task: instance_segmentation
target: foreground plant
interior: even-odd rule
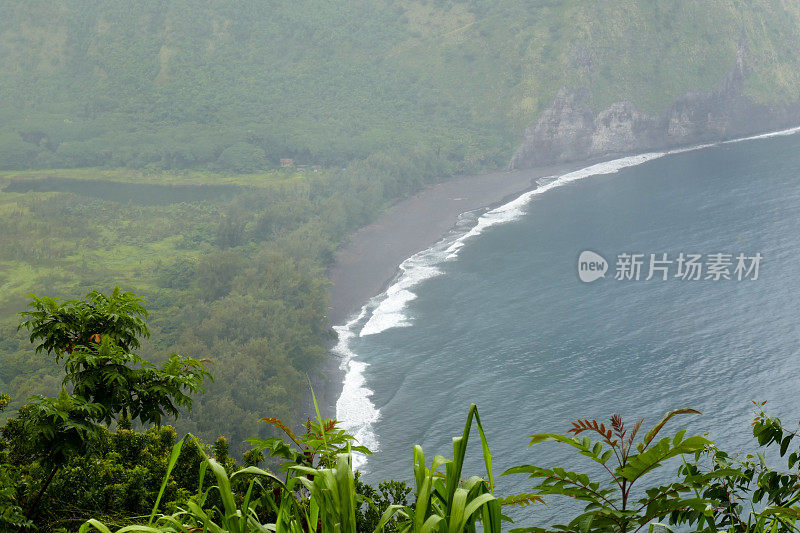
[[[453,438],[453,461],[436,455],[428,468],[421,445],[414,446],[415,503],[411,506],[390,505],[382,517],[379,530],[396,514],[400,517],[397,531],[422,533],[429,532],[475,532],[477,522],[481,522],[483,532],[501,532],[501,502],[492,494],[494,485],[491,455],[476,405],[471,404],[462,436]],[[473,419],[477,426],[481,442],[487,478],[473,476],[462,483],[461,476]],[[442,466],[446,468],[443,476],[439,470]]]
[[[352,466],[352,449],[348,446],[346,450],[333,456],[325,454],[316,467],[305,464],[287,464],[285,480],[268,471],[251,466],[229,475],[223,466],[204,452],[200,443],[196,443],[204,457],[197,494],[187,501],[178,504],[176,513],[156,515],[161,498],[184,442],[195,437],[188,436],[174,446],[165,479],[147,524],[131,525],[118,529],[116,533],[188,533],[198,531],[217,533],[297,533],[320,532],[357,533],[356,516],[358,507],[373,502],[358,496]],[[453,439],[454,459],[449,460],[437,455],[428,469],[421,447],[416,446],[414,451],[416,491],[416,502],[411,506],[390,505],[374,532],[381,532],[391,522],[394,530],[409,532],[447,532],[476,531],[476,524],[481,521],[485,532],[500,533],[500,501],[492,495],[493,481],[491,456],[477,410],[473,404],[470,409],[462,436]],[[475,476],[462,483],[461,476],[473,419],[478,427],[488,479]],[[329,438],[339,434],[335,431],[330,436],[325,428],[335,428],[335,422],[321,417],[318,410],[316,420],[323,449],[330,450]],[[81,527],[80,533],[95,531],[111,533],[111,528],[92,518]],[[250,479],[243,493],[235,492],[233,480]],[[217,483],[204,489],[203,479],[209,468]],[[213,493],[222,505],[211,504]],[[282,456],[284,449],[274,446],[278,456]],[[438,471],[443,465],[445,470],[444,476]]]
[[[7,443],[0,438],[0,533],[4,533],[7,531],[21,531],[34,525],[25,515],[22,508],[18,505],[16,485],[12,471],[5,467],[7,453],[5,449]],[[0,414],[4,411],[9,403],[9,396],[5,394],[0,394]]]
[[[284,432],[288,438],[289,442],[279,438],[252,438],[246,440],[252,447],[252,453],[262,454],[266,450],[270,456],[283,461],[281,465],[281,471],[288,472],[291,467],[302,466],[312,468],[329,467],[335,464],[340,454],[354,452],[371,455],[371,451],[364,446],[356,445],[354,437],[338,427],[336,420],[322,418],[318,416],[315,420],[309,419],[305,425],[305,432],[299,435],[295,433],[280,419],[272,417],[266,417],[261,419]]]
[[[165,416],[178,417],[180,410],[191,410],[192,395],[203,391],[203,383],[211,375],[203,369],[206,362],[173,354],[159,368],[131,352],[140,346],[139,338],[149,337],[143,300],[132,293],[120,291],[117,286],[109,296],[94,290],[80,300],[60,300],[32,295],[29,310],[20,313],[23,319],[18,329],[27,329],[38,353],[45,352],[63,366],[64,375],[61,392],[57,397],[33,396],[19,411],[17,418],[9,420],[0,431],[8,436],[10,452],[21,463],[38,463],[47,473],[35,494],[27,496],[26,518],[33,519],[44,495],[57,473],[72,457],[90,455],[96,451],[104,426],[114,421],[129,423],[133,418],[145,425],[160,425]]]
[[[214,533],[260,533],[269,531],[291,533],[306,533],[310,531],[355,532],[357,501],[350,446],[353,437],[338,429],[334,420],[322,418],[314,398],[318,417],[313,424],[309,421],[307,434],[298,437],[277,419],[265,419],[284,430],[301,449],[297,451],[287,445],[279,446],[274,439],[251,439],[256,446],[251,453],[258,455],[262,449],[268,449],[274,456],[291,459],[286,465],[286,479],[283,480],[271,472],[252,466],[241,469],[229,475],[224,465],[206,454],[201,443],[194,436],[188,435],[174,446],[166,475],[147,524],[131,525],[119,529],[118,533],[138,532],[163,533],[206,531]],[[203,457],[197,493],[186,501],[177,504],[177,511],[169,515],[155,517],[171,473],[178,459],[183,443],[188,439],[192,439]],[[111,533],[111,528],[99,521],[92,518],[81,527],[80,532],[96,531]],[[217,483],[204,489],[204,477],[209,467]],[[249,479],[243,495],[234,490],[234,481],[238,481]],[[338,442],[341,438],[345,443],[344,453],[339,453]],[[320,456],[316,468],[312,458]],[[272,517],[272,521],[266,521],[264,517]]]
[[[703,487],[697,490],[698,495],[717,501],[712,517],[698,514],[690,510],[676,513],[673,518],[676,524],[696,524],[696,531],[710,532],[725,531],[738,533],[791,532],[800,531],[797,525],[800,515],[800,450],[790,451],[790,445],[799,436],[798,432],[786,428],[779,418],[769,416],[763,409],[766,402],[760,403],[753,402],[757,410],[753,425],[753,435],[762,447],[777,446],[779,457],[787,456],[787,466],[781,469],[769,467],[766,453],[731,455],[714,447],[706,451],[704,461],[683,464],[678,473],[688,477],[694,477],[704,473],[713,475]]]
[[[569,431],[573,436],[554,434],[535,434],[530,436],[530,445],[551,441],[567,444],[602,467],[609,475],[609,482],[604,484],[594,481],[586,474],[564,469],[526,465],[510,468],[502,475],[527,474],[531,478],[540,480],[533,490],[536,496],[556,495],[587,503],[583,511],[567,524],[554,526],[555,530],[583,532],[614,532],[627,533],[639,531],[646,527],[669,529],[657,523],[677,511],[690,510],[701,515],[711,512],[713,502],[693,492],[712,478],[738,474],[735,470],[725,469],[689,476],[680,482],[640,489],[641,479],[671,458],[697,454],[713,444],[701,435],[685,438],[685,431],[657,440],[657,436],[673,417],[684,414],[699,414],[697,410],[685,408],[669,412],[637,442],[643,419],[638,420],[632,428],[627,428],[620,415],[613,415],[608,426],[595,420],[577,420]],[[600,436],[594,443],[588,436],[578,437],[586,431]],[[514,531],[548,531],[543,528],[533,527]]]

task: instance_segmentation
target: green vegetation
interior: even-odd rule
[[[583,455],[601,465],[612,476],[608,488],[602,488],[601,484],[591,481],[587,475],[558,468],[551,469],[528,465],[511,468],[505,474],[527,474],[534,479],[542,479],[536,488],[536,495],[561,495],[586,503],[586,512],[572,520],[567,528],[597,531],[636,531],[659,519],[680,511],[695,511],[698,516],[705,516],[708,507],[715,502],[708,499],[683,495],[700,489],[712,476],[688,476],[684,481],[645,489],[643,497],[634,501],[634,484],[669,459],[701,452],[714,443],[703,437],[695,436],[684,439],[685,431],[655,441],[656,437],[671,418],[681,414],[700,414],[694,409],[679,409],[666,414],[660,422],[645,434],[640,442],[633,444],[644,420],[640,420],[631,428],[627,428],[619,415],[612,416],[608,427],[596,421],[583,420],[573,423],[572,437],[556,434],[539,434],[531,436],[531,445],[546,441],[561,442],[574,447]],[[601,440],[593,444],[588,437],[578,439],[577,435],[584,432],[592,432],[600,435]],[[717,472],[719,476],[735,476],[739,473],[732,469]]]
[[[377,507],[354,482],[349,450],[340,449],[315,468],[290,466],[285,480],[268,471],[249,466],[231,475],[207,454],[200,474],[210,467],[218,484],[176,504],[176,512],[156,517],[155,508],[147,525],[130,525],[117,532],[137,531],[154,533],[202,530],[237,533],[273,531],[446,532],[476,531],[479,522],[483,531],[500,532],[501,521],[512,522],[500,512],[505,506],[528,506],[545,501],[541,498],[556,495],[586,502],[586,510],[564,525],[510,529],[515,533],[559,531],[587,533],[615,532],[622,533],[679,531],[745,533],[774,533],[800,530],[800,476],[795,469],[799,452],[790,453],[788,472],[769,468],[762,453],[756,463],[749,455],[743,460],[731,458],[702,436],[684,437],[684,430],[655,442],[655,438],[674,415],[693,410],[685,409],[670,412],[643,437],[631,454],[632,444],[642,421],[637,422],[629,436],[619,415],[613,416],[610,429],[589,420],[573,423],[573,432],[595,431],[602,440],[592,445],[589,439],[550,434],[532,436],[534,442],[552,440],[568,444],[605,467],[613,480],[610,489],[603,489],[586,474],[558,467],[547,469],[528,465],[510,468],[505,474],[526,474],[542,480],[533,493],[497,497],[492,489],[491,462],[485,435],[480,431],[488,478],[473,476],[466,480],[461,477],[470,424],[477,411],[473,404],[462,437],[454,439],[454,460],[437,456],[428,470],[420,446],[415,447],[413,504],[383,504],[380,522],[364,521],[365,511]],[[753,434],[763,446],[780,443],[782,457],[797,433],[787,431],[777,419],[770,418],[761,411],[755,421]],[[632,485],[650,471],[669,464],[674,457],[683,460],[672,483],[641,490],[639,501],[628,500]],[[111,532],[103,522],[92,518],[81,529],[81,533],[93,531]],[[235,478],[251,479],[243,496],[231,488]],[[212,488],[219,492],[223,505],[208,504]],[[317,428],[335,427],[335,422],[319,418]],[[612,454],[618,458],[619,465],[605,466]],[[259,512],[273,511],[265,523]],[[325,429],[314,436],[325,441]],[[180,442],[173,451],[173,458],[180,450]],[[603,442],[612,449],[602,452]],[[446,464],[444,475],[438,469]]]
[[[59,470],[66,466],[72,457],[92,455],[94,443],[99,442],[105,425],[122,419],[128,425],[133,418],[144,424],[160,424],[164,415],[179,416],[178,405],[190,411],[192,404],[191,394],[203,391],[202,384],[209,374],[203,370],[203,362],[173,354],[159,369],[130,351],[140,346],[139,338],[150,336],[144,318],[148,315],[139,298],[131,293],[122,293],[117,287],[109,297],[95,291],[89,293],[85,299],[60,302],[52,298],[32,297],[29,311],[21,313],[25,320],[18,327],[30,330],[30,342],[37,343],[36,353],[45,352],[63,364],[64,377],[59,397],[31,396],[15,418],[3,428],[2,433],[12,435],[11,453],[18,458],[24,457],[26,462],[35,463],[47,473],[36,493],[27,504],[26,517],[30,519],[36,512],[40,501]]]
[[[60,368],[52,361],[31,357],[31,347],[16,330],[15,314],[23,308],[25,295],[35,290],[62,297],[118,284],[145,297],[152,311],[151,325],[158,341],[143,343],[141,355],[160,364],[172,353],[192,353],[217,365],[216,379],[178,428],[212,440],[220,432],[230,435],[235,447],[246,437],[270,435],[255,422],[265,411],[291,421],[302,401],[306,375],[317,375],[330,337],[324,275],[336,247],[356,228],[371,220],[388,202],[449,174],[504,166],[523,128],[534,120],[561,87],[588,86],[595,106],[626,98],[651,111],[685,91],[707,89],[720,82],[736,60],[738,44],[750,69],[747,83],[752,96],[766,103],[796,99],[798,56],[787,44],[797,40],[800,12],[791,2],[615,2],[589,6],[577,1],[402,0],[339,2],[302,1],[263,3],[251,1],[71,2],[8,1],[0,24],[0,169],[0,289],[0,390],[11,393],[11,413],[30,395],[57,393]],[[12,192],[20,182],[37,182],[45,192]],[[302,168],[275,169],[283,158],[293,159]],[[205,186],[232,187],[211,197]],[[191,199],[188,186],[203,197]]]
[[[297,437],[278,419],[267,420],[289,433],[298,448],[293,454],[281,441],[253,439],[255,447],[242,456],[247,467],[241,470],[230,457],[227,439],[219,436],[213,447],[215,460],[209,460],[205,446],[195,438],[177,441],[173,427],[154,427],[143,433],[131,432],[132,419],[144,425],[160,424],[164,416],[178,417],[178,405],[190,410],[193,403],[190,394],[203,392],[203,382],[211,376],[202,368],[205,362],[173,354],[159,369],[132,352],[150,333],[145,320],[147,312],[136,295],[115,289],[109,297],[93,290],[84,299],[63,301],[33,296],[19,328],[28,330],[38,353],[45,353],[64,365],[63,385],[70,385],[71,393],[63,386],[58,397],[33,396],[0,430],[0,504],[0,531],[27,529],[35,522],[43,530],[80,525],[88,514],[98,513],[108,519],[125,522],[149,511],[150,500],[155,499],[153,513],[172,502],[188,500],[193,489],[206,490],[196,510],[206,505],[234,505],[224,491],[210,498],[204,479],[205,464],[210,464],[219,481],[227,476],[225,468],[240,475],[252,473],[263,458],[262,449],[269,448],[272,456],[292,459],[285,468],[315,470],[332,466],[343,450],[369,451],[351,445],[352,437],[336,429],[334,422],[317,417],[318,423],[309,422],[306,433]],[[355,479],[348,466],[349,485],[355,491]],[[8,396],[1,395],[0,411],[8,405]],[[117,424],[117,432],[107,430],[109,424]],[[278,481],[273,474],[262,474]],[[175,465],[180,467],[171,478]]]
[[[476,532],[476,522],[481,522],[484,532],[499,533],[501,529],[501,502],[493,494],[494,482],[491,457],[486,436],[481,423],[477,408],[473,403],[469,410],[462,437],[453,437],[453,459],[449,460],[441,456],[435,456],[428,468],[421,445],[414,446],[414,462],[415,500],[413,505],[396,505],[387,507],[375,531],[380,530],[395,514],[400,516],[397,526],[400,531],[424,532],[429,531]],[[472,476],[465,481],[461,478],[473,419],[477,426],[481,442],[487,477]],[[438,469],[445,467],[444,476]]]
[[[146,532],[151,533],[210,531],[219,533],[306,532],[450,532],[501,531],[503,522],[510,522],[502,507],[529,506],[530,512],[553,495],[585,502],[585,510],[563,525],[517,529],[512,531],[620,532],[689,530],[699,532],[766,533],[800,530],[800,450],[788,452],[798,433],[789,431],[758,404],[752,431],[760,446],[778,445],[777,456],[788,458],[786,470],[770,468],[764,454],[731,457],[703,436],[685,436],[685,430],[664,438],[662,431],[676,416],[700,413],[688,408],[669,412],[637,441],[644,419],[628,428],[618,414],[607,425],[586,419],[573,422],[569,434],[531,434],[531,446],[548,440],[568,445],[604,469],[611,479],[607,485],[591,480],[591,474],[560,467],[514,466],[502,475],[525,475],[538,481],[531,493],[496,495],[489,440],[475,405],[470,407],[462,435],[453,439],[452,460],[436,455],[428,466],[422,447],[414,446],[413,487],[394,481],[380,483],[378,490],[361,482],[352,468],[352,452],[369,453],[316,408],[316,416],[298,436],[280,418],[266,417],[261,420],[281,430],[288,440],[251,438],[241,466],[230,456],[228,440],[220,436],[211,447],[189,434],[177,441],[173,427],[154,427],[142,432],[131,431],[132,416],[144,424],[159,423],[164,415],[177,416],[176,405],[192,406],[188,393],[200,391],[207,374],[201,361],[175,355],[159,369],[130,352],[149,334],[140,298],[117,289],[109,296],[92,291],[83,299],[63,302],[33,296],[20,328],[27,329],[38,350],[64,361],[64,382],[73,384],[73,393],[63,388],[59,397],[33,397],[0,428],[0,531]],[[468,477],[463,468],[473,427],[477,428],[486,475]],[[677,466],[677,473],[670,483],[642,488],[643,479],[656,469]],[[0,411],[8,405],[8,397],[0,394]],[[582,433],[599,435],[596,443]],[[116,422],[116,432],[105,426]]]
[[[63,387],[58,398],[34,396],[0,430],[0,463],[5,473],[0,493],[4,497],[0,528],[31,528],[34,518],[44,530],[71,524],[81,514],[99,511],[125,521],[134,519],[145,498],[154,494],[153,472],[165,472],[146,528],[160,527],[165,531],[268,531],[262,520],[272,517],[274,531],[356,531],[356,523],[364,524],[363,503],[383,513],[376,528],[414,522],[416,529],[427,529],[441,523],[453,531],[472,530],[479,515],[490,531],[499,531],[500,510],[491,490],[493,484],[491,457],[477,410],[473,405],[462,437],[454,439],[454,461],[436,457],[428,470],[421,448],[415,448],[417,499],[414,506],[402,506],[398,500],[386,499],[384,509],[358,495],[350,455],[353,451],[370,452],[353,444],[353,437],[336,428],[336,422],[318,415],[298,437],[278,418],[263,419],[286,433],[294,447],[277,439],[250,439],[253,448],[243,457],[252,465],[239,469],[228,457],[228,442],[221,436],[214,445],[214,458],[209,457],[202,443],[190,435],[174,444],[168,455],[166,447],[175,442],[175,431],[154,429],[138,436],[129,430],[132,416],[144,424],[160,423],[164,415],[178,416],[176,405],[193,406],[187,393],[202,392],[203,381],[209,376],[200,360],[174,355],[159,369],[131,352],[150,334],[144,319],[148,315],[137,296],[115,289],[110,297],[93,290],[82,300],[61,301],[33,296],[19,328],[28,330],[36,349],[64,361],[65,382],[74,385],[71,394]],[[475,477],[462,486],[461,474],[473,418],[478,426],[486,462],[488,481]],[[284,461],[285,479],[254,465],[263,459],[263,450]],[[179,499],[170,503],[175,512],[156,516],[167,492]],[[171,483],[171,474],[178,463],[183,468],[181,483]],[[91,519],[81,529],[109,530],[102,523]],[[197,495],[186,496],[187,481],[196,481]],[[205,481],[207,467],[212,471],[217,484],[207,487]],[[203,458],[195,480],[192,459],[199,454]],[[246,486],[245,495],[234,493],[235,480]],[[119,430],[111,434],[101,423],[117,423]],[[183,445],[190,439],[194,444],[190,454],[183,454]],[[442,465],[446,465],[445,480],[434,479]],[[404,501],[408,491],[393,491]],[[47,493],[44,514],[39,506]],[[121,531],[131,531],[138,526],[125,526]]]
[[[290,431],[311,375],[318,375],[329,339],[325,271],[338,244],[392,200],[446,175],[504,166],[520,134],[564,87],[588,86],[595,108],[624,98],[651,112],[681,93],[714,88],[734,65],[740,50],[748,67],[747,93],[763,103],[787,103],[800,97],[800,59],[793,44],[800,38],[800,9],[793,1],[618,1],[590,5],[576,0],[358,0],[353,2],[236,0],[148,2],[10,0],[4,3],[0,25],[0,204],[0,410],[7,419],[0,432],[0,530],[24,531],[34,519],[43,529],[75,528],[89,516],[98,518],[83,530],[148,522],[140,531],[370,530],[423,531],[499,530],[500,506],[530,504],[552,493],[588,501],[589,507],[566,530],[629,532],[654,520],[696,526],[698,531],[782,531],[794,528],[800,492],[796,452],[789,455],[788,472],[778,472],[751,458],[732,458],[699,437],[647,440],[637,454],[608,438],[605,444],[623,455],[602,502],[587,494],[583,473],[530,466],[516,470],[545,480],[530,494],[495,497],[488,444],[474,408],[451,461],[435,456],[429,466],[421,449],[415,448],[414,488],[388,481],[376,489],[362,484],[350,467],[351,438],[319,415],[302,436]],[[630,486],[649,470],[636,467],[651,449],[684,458],[676,483],[633,496]],[[478,426],[487,469],[485,478],[460,476],[471,422]],[[760,445],[778,444],[783,457],[795,435],[762,413],[753,428]],[[548,435],[605,465],[609,457],[586,440]],[[23,332],[16,319],[33,291],[63,298],[89,293],[84,300],[33,299]],[[119,285],[146,298],[151,312],[149,325],[140,301],[127,292],[89,292]],[[180,414],[177,426],[133,431],[131,418],[142,428]],[[283,478],[258,467],[266,450],[270,467],[286,462]],[[189,431],[214,444],[213,459],[200,439],[176,437]],[[251,445],[239,468],[229,455],[243,452],[246,438]],[[41,191],[12,192],[21,183],[36,182]],[[307,168],[276,169],[283,158]],[[641,509],[628,506],[639,498],[656,498]]]
[[[25,334],[17,330],[16,313],[24,309],[24,295],[36,291],[64,298],[87,292],[95,285],[110,287],[118,284],[143,296],[148,302],[153,340],[142,340],[140,356],[161,365],[172,353],[188,353],[213,363],[215,381],[206,385],[207,395],[197,398],[193,411],[179,421],[176,428],[212,441],[220,434],[228,435],[237,453],[246,437],[270,437],[269,428],[257,422],[266,412],[292,423],[307,389],[307,376],[317,376],[331,335],[327,321],[325,269],[336,246],[353,230],[371,219],[390,199],[406,193],[453,170],[431,151],[418,151],[411,157],[396,153],[378,154],[349,166],[347,171],[283,172],[237,177],[219,176],[229,184],[243,187],[232,196],[195,202],[149,205],[90,198],[63,192],[0,193],[0,217],[6,222],[0,235],[0,389],[11,394],[11,409],[18,409],[30,395],[54,395],[60,388],[60,368],[52,359],[37,357]],[[169,186],[152,183],[153,176],[132,177],[130,171],[90,171],[57,173],[67,182],[83,178],[101,182],[124,182],[144,187],[140,197],[178,195],[172,187],[213,183],[217,176],[194,173],[168,175]],[[51,173],[28,173],[23,178],[44,181]]]
[[[126,167],[156,169],[196,168],[245,172],[276,166],[280,158],[295,158],[299,163],[340,166],[390,148],[408,151],[425,144],[459,162],[461,170],[504,164],[520,134],[562,87],[589,86],[596,107],[627,98],[644,110],[657,110],[685,91],[707,90],[720,82],[736,61],[738,43],[750,68],[747,91],[760,102],[784,102],[798,99],[800,61],[792,44],[800,37],[800,11],[795,2],[632,0],[588,4],[574,0],[396,0],[335,2],[227,0],[119,3],[76,0],[57,4],[17,0],[6,2],[0,24],[0,168]]]

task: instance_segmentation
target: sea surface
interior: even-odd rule
[[[412,479],[412,444],[421,444],[429,460],[436,454],[452,457],[452,438],[462,432],[469,404],[477,404],[488,436],[496,474],[517,464],[588,466],[592,464],[567,446],[545,443],[529,448],[527,434],[567,431],[575,418],[606,419],[618,412],[632,425],[641,416],[649,428],[668,410],[691,406],[704,414],[684,417],[666,427],[704,434],[728,451],[756,450],[750,427],[756,399],[791,426],[800,418],[800,134],[790,131],[715,145],[622,158],[540,181],[540,187],[499,208],[464,214],[455,230],[437,245],[407,260],[387,291],[371,300],[348,324],[338,327],[340,342],[336,349],[347,372],[343,393],[337,404],[337,417],[375,454],[357,460],[366,480]],[[512,513],[519,526],[566,521],[574,508],[554,501]],[[608,261],[605,276],[587,284],[578,277],[578,256],[589,249]],[[620,254],[643,254],[639,279],[615,279]],[[677,277],[679,255],[699,254],[703,269],[700,280]],[[519,475],[499,478],[500,492],[529,492],[533,482]],[[464,477],[483,473],[478,437],[474,432]],[[666,281],[660,269],[648,281],[651,254],[668,259]],[[707,279],[711,262],[732,279]],[[669,479],[675,464],[656,471],[654,481]],[[735,271],[741,253],[746,270]],[[759,253],[758,276],[751,268]]]

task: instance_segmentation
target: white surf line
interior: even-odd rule
[[[364,446],[373,451],[378,451],[378,442],[373,430],[373,425],[379,418],[380,413],[369,399],[373,392],[365,386],[364,371],[368,364],[355,360],[357,355],[350,350],[349,342],[353,335],[353,327],[364,319],[367,313],[367,304],[361,310],[360,314],[344,325],[333,327],[338,335],[338,343],[332,350],[343,358],[339,368],[345,372],[342,391],[336,405],[336,418],[341,424],[342,429],[354,436],[358,444]],[[357,469],[366,463],[366,456],[359,453],[353,453],[353,468]]]
[[[455,259],[468,240],[483,233],[487,228],[516,220],[526,213],[524,209],[534,197],[566,184],[593,176],[611,174],[668,155],[694,151],[719,145],[794,134],[800,132],[800,126],[782,130],[746,137],[659,152],[653,152],[624,157],[592,165],[561,175],[538,178],[539,186],[496,208],[488,211],[479,217],[474,225],[459,236],[449,235],[429,248],[411,256],[399,265],[400,272],[393,283],[382,293],[370,299],[361,309],[358,315],[344,325],[334,327],[339,336],[339,341],[333,351],[342,357],[341,369],[345,372],[342,392],[336,404],[336,417],[347,432],[355,436],[358,442],[374,452],[379,450],[379,441],[373,427],[380,417],[380,412],[370,400],[373,393],[366,385],[364,371],[369,364],[355,360],[357,356],[349,346],[353,338],[372,335],[397,327],[411,326],[411,318],[405,314],[406,305],[418,296],[411,290],[423,281],[442,274],[439,264]],[[368,458],[361,454],[354,454],[353,462],[354,468],[364,467]]]
[[[762,139],[781,136],[785,136],[792,135],[796,133],[800,132],[800,126],[796,126],[798,127],[794,127],[782,130],[740,138],[724,141],[718,144],[723,144],[736,143],[744,141]]]

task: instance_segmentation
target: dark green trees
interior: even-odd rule
[[[63,365],[65,376],[59,397],[34,396],[19,412],[18,420],[11,420],[2,430],[11,436],[11,450],[17,457],[37,462],[49,472],[27,507],[27,516],[31,516],[57,471],[73,456],[91,454],[104,429],[101,425],[117,420],[138,419],[143,425],[160,424],[164,416],[177,417],[181,408],[191,409],[193,393],[202,391],[203,381],[210,376],[203,368],[204,361],[172,354],[159,368],[142,359],[131,350],[140,347],[139,338],[150,336],[145,321],[147,314],[141,299],[132,293],[120,291],[117,286],[109,297],[95,290],[81,300],[60,301],[31,295],[30,310],[21,313],[25,319],[19,327],[29,329],[31,342],[37,343],[36,351],[54,355]]]
[[[146,326],[147,311],[142,304],[142,300],[131,293],[122,293],[117,286],[110,297],[93,290],[82,300],[71,300],[63,302],[53,298],[31,295],[30,310],[20,313],[25,320],[20,324],[19,329],[25,328],[30,331],[30,341],[37,344],[36,349],[37,353],[45,351],[56,356],[58,360],[67,355],[79,346],[90,346],[98,343],[101,335],[110,336],[120,348],[126,351],[140,347],[138,337],[149,337],[149,332]]]

